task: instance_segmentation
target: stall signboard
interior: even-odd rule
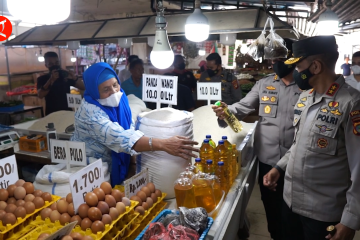
[[[142,187],[146,186],[149,182],[149,174],[147,168],[124,182],[125,190],[125,196],[129,198],[130,198],[135,195],[136,195],[137,192],[141,190]]]
[[[77,109],[80,105],[82,100],[82,96],[78,94],[67,94],[68,107],[70,108],[74,108]]]
[[[104,181],[103,171],[102,166],[102,160],[100,159],[93,163],[70,175],[69,179],[70,187],[73,199],[75,213],[77,213],[78,209],[81,204],[85,203],[85,195],[89,192],[93,191],[94,189],[99,187]]]
[[[178,77],[176,76],[153,75],[149,74],[143,74],[142,87],[143,85],[142,92],[142,100],[145,102],[153,102],[157,103],[157,109],[159,109],[162,104],[177,105],[177,97],[178,81]]]
[[[213,100],[217,101],[222,99],[221,83],[213,82],[208,82],[210,83],[204,82],[200,83],[197,83],[197,99],[200,100],[206,100],[208,101],[208,105],[210,105],[210,101]]]
[[[81,166],[86,166],[87,164],[85,145],[85,143],[84,142],[80,142],[66,141],[60,140],[50,139],[51,153],[51,159],[53,163],[63,163],[67,164],[67,168],[70,169],[70,165]]]
[[[14,155],[7,157],[0,160],[0,189],[4,189],[8,188],[9,185],[14,184],[19,180],[17,164],[16,160],[15,155]]]

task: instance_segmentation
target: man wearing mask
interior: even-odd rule
[[[239,101],[242,97],[242,91],[237,79],[232,73],[222,68],[222,63],[221,56],[217,53],[212,53],[206,58],[207,62],[207,70],[201,74],[199,82],[221,82],[222,90],[222,101],[229,105],[233,104]]]
[[[73,72],[66,71],[60,68],[60,64],[59,59],[57,53],[53,52],[48,52],[44,54],[45,62],[45,66],[49,69],[49,73],[39,77],[37,80],[38,97],[41,99],[45,97],[46,103],[46,115],[57,111],[66,110],[72,110],[68,106],[67,97],[67,93],[70,93],[70,86],[76,87],[81,90],[86,90],[82,79],[81,81]]]
[[[285,170],[283,221],[284,240],[317,240],[321,239],[342,240],[352,240],[356,230],[360,230],[360,147],[360,93],[345,83],[343,76],[335,74],[335,67],[338,57],[337,44],[334,36],[316,36],[293,43],[294,57],[284,63],[297,65],[294,71],[294,80],[303,91],[295,105],[294,116],[295,136],[291,148],[270,172],[263,179],[264,185],[276,191],[278,179]],[[329,232],[333,227],[335,231]]]
[[[359,91],[360,91],[360,51],[353,53],[352,62],[351,70],[354,73],[346,78],[346,83],[348,84]]]
[[[177,76],[178,76],[178,83],[186,86],[192,91],[196,91],[196,87],[197,83],[196,79],[193,74],[192,72],[185,70],[185,63],[184,58],[180,55],[176,55],[173,62],[174,70],[170,73],[166,73],[166,75]]]
[[[255,152],[259,161],[259,181],[261,196],[265,210],[268,224],[268,230],[272,239],[277,240],[282,239],[281,222],[281,215],[283,200],[283,174],[279,180],[277,192],[270,190],[263,185],[263,177],[285,154],[291,146],[294,134],[294,128],[292,123],[294,114],[294,106],[298,99],[301,91],[293,80],[292,75],[295,65],[288,66],[284,64],[285,59],[273,59],[272,63],[275,74],[269,76],[256,82],[251,91],[242,99],[233,105],[229,106],[229,110],[235,114],[239,120],[243,119],[249,114],[258,109],[260,118],[254,140],[255,148]],[[219,118],[219,126],[227,126],[224,122],[223,108],[219,107],[213,106],[214,111]],[[285,39],[286,46],[288,49],[288,58],[292,53],[292,45],[293,41],[289,39]]]

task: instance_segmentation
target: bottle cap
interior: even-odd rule
[[[221,106],[221,102],[219,101],[218,100],[215,104],[215,105],[220,107]]]
[[[53,128],[54,128],[54,123],[48,123],[48,126],[45,127],[50,129]]]
[[[212,164],[214,162],[211,160],[207,160],[207,162],[206,160],[207,164]]]
[[[223,161],[219,161],[218,164],[218,166],[224,166],[224,162]]]
[[[205,139],[204,142],[205,143],[209,143],[209,139]]]
[[[201,162],[201,158],[197,158],[196,157],[195,162]]]
[[[223,141],[224,140],[227,140],[227,136],[222,136]]]
[[[206,135],[206,138],[211,138],[211,135]]]
[[[223,140],[219,140],[218,143],[218,144],[223,145],[224,143],[224,141]]]

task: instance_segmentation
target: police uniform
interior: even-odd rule
[[[277,163],[277,167],[286,170],[285,176],[284,195],[284,228],[288,239],[297,240],[309,235],[306,239],[323,239],[327,235],[326,227],[331,224],[335,225],[339,222],[346,226],[355,230],[360,230],[360,100],[360,93],[346,84],[343,77],[339,76],[336,80],[323,95],[319,95],[313,90],[306,91],[301,94],[294,108],[294,120],[295,134],[292,146],[283,158]],[[332,48],[323,45],[336,44],[335,38],[326,36],[306,39],[293,44],[294,58],[285,63],[294,63],[309,56],[319,54],[318,47],[325,52]],[[304,53],[299,56],[299,52]]]
[[[222,90],[222,101],[229,105],[238,102],[242,97],[242,91],[237,79],[232,73],[225,69],[223,69],[221,75],[217,75],[210,78],[207,72],[206,71],[202,73],[199,82],[221,82]]]

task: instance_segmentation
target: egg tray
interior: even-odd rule
[[[122,239],[124,236],[129,234],[133,229],[135,225],[134,223],[139,214],[140,213],[135,212],[131,221],[124,227],[115,234],[117,235],[107,235],[101,240],[115,240]]]
[[[162,193],[162,197],[158,197],[158,201],[155,203],[154,203],[152,207],[147,210],[146,210],[144,215],[138,215],[140,216],[136,219],[136,223],[141,225],[141,226],[145,227],[149,221],[151,221],[152,217],[158,212],[159,208],[159,206],[158,206],[166,196],[167,195],[166,193]],[[145,223],[145,226],[144,225]]]
[[[37,216],[36,220],[34,221],[33,221],[31,225],[36,227],[35,230],[32,231],[26,235],[19,239],[20,240],[37,240],[40,234],[45,233],[52,234],[65,226],[61,225],[59,221],[57,221],[54,223],[52,223],[48,217],[44,222],[41,218],[41,216]]]
[[[141,233],[142,229],[140,228],[140,224],[137,224],[133,225],[131,232],[125,237],[119,239],[124,240],[133,240]],[[120,240],[118,239],[112,239],[115,240]]]
[[[8,224],[4,227],[1,221],[0,222],[0,240],[8,239],[10,237],[18,232],[19,232],[32,222],[32,221],[36,219],[42,209],[46,208],[53,204],[54,202],[58,201],[61,197],[53,195],[51,195],[53,200],[49,202],[45,200],[45,204],[42,208],[35,209],[34,213],[28,214],[23,218],[17,218],[17,222],[16,223],[12,225]]]

